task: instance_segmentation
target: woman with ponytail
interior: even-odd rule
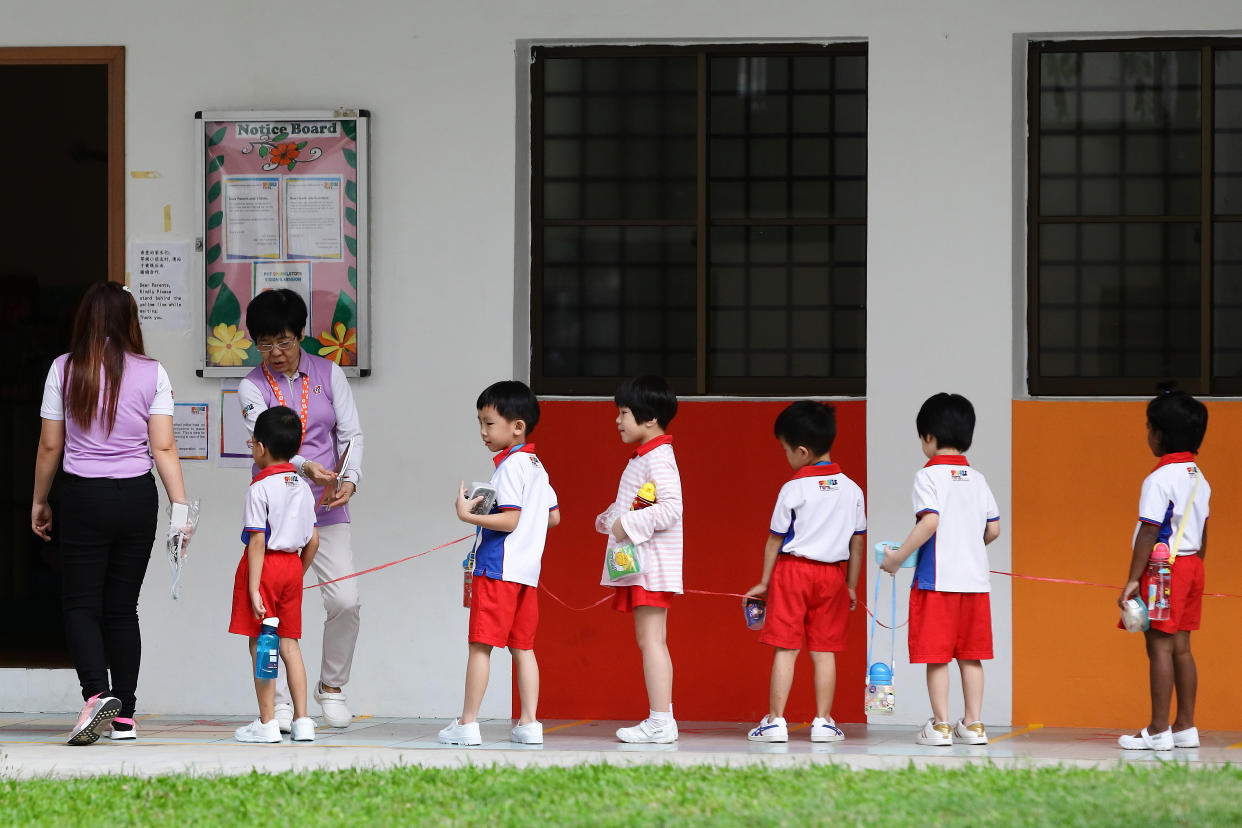
[[[108,726],[111,739],[135,739],[134,709],[141,648],[137,603],[156,534],[158,497],[151,471],[153,463],[171,501],[185,503],[185,491],[173,433],[173,394],[167,374],[158,362],[145,356],[136,303],[128,290],[115,282],[100,282],[88,288],[76,313],[70,352],[57,358],[48,372],[41,409],[42,427],[36,461],[31,521],[33,533],[46,540],[58,535],[62,576],[62,604],[67,638],[86,704],[66,743],[73,745],[92,745]],[[55,521],[47,497],[63,455],[59,513]]]

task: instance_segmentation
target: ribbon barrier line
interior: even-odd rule
[[[1121,589],[1116,585],[1099,583],[1073,579],[1064,579],[1025,575],[1009,572],[990,570],[991,574],[1001,575],[1019,579],[1053,583],[1089,586],[1117,590]],[[1242,594],[1220,593],[1212,593],[1204,592],[1203,597],[1236,598],[1242,598]]]
[[[367,569],[327,581],[318,582],[304,587],[304,590],[308,590],[371,573],[424,556],[433,552],[475,538],[475,533],[467,535],[439,545],[425,551]]]

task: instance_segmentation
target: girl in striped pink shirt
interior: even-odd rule
[[[623,443],[638,445],[622,476],[615,502],[596,519],[596,530],[609,536],[609,544],[631,542],[636,548],[641,571],[612,581],[605,567],[601,584],[615,588],[614,609],[634,614],[637,641],[641,651],[650,708],[649,717],[633,727],[620,728],[616,734],[621,741],[635,743],[672,743],[679,737],[672,711],[672,664],[666,642],[666,620],[673,595],[682,593],[682,497],[680,477],[670,435],[664,433],[677,411],[677,398],[662,377],[644,376],[625,382],[614,395],[619,412],[616,422]],[[638,510],[631,508],[640,489],[649,482],[655,485],[655,502]]]

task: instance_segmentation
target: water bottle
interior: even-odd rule
[[[1154,545],[1149,562],[1146,582],[1147,586],[1147,606],[1149,619],[1153,621],[1169,620],[1170,614],[1171,570],[1170,550],[1166,544],[1162,542]]]
[[[259,679],[276,679],[278,670],[279,648],[279,638],[277,631],[279,620],[276,616],[263,619],[261,633],[257,640],[255,662],[255,677]]]
[[[883,662],[876,662],[870,666],[868,673],[864,707],[865,713],[869,715],[890,715],[894,713],[895,700],[891,667]]]

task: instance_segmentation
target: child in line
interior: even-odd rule
[[[1167,750],[1200,746],[1194,716],[1197,685],[1196,665],[1190,646],[1190,634],[1200,626],[1211,487],[1194,460],[1206,432],[1207,408],[1187,393],[1169,388],[1150,401],[1147,407],[1147,445],[1160,462],[1141,484],[1139,514],[1127,580],[1119,599],[1119,605],[1137,594],[1141,601],[1146,594],[1145,572],[1154,544],[1164,542],[1176,556],[1171,562],[1170,618],[1151,621],[1145,636],[1150,669],[1151,722],[1136,735],[1122,735],[1118,742],[1123,749]],[[1177,693],[1177,716],[1170,726],[1169,711],[1174,687]]]
[[[632,542],[638,551],[640,572],[612,580],[605,568],[600,584],[615,588],[613,607],[619,612],[633,612],[649,703],[649,716],[634,726],[617,729],[618,740],[630,743],[674,743],[679,735],[672,711],[673,666],[666,641],[668,611],[674,595],[682,593],[682,489],[671,436],[665,433],[677,410],[677,399],[662,376],[641,376],[623,383],[614,396],[619,413],[615,421],[623,443],[638,446],[622,474],[615,502],[595,520],[596,530],[610,537],[610,543]],[[642,486],[653,482],[656,501],[646,509],[630,509]]]
[[[492,648],[508,647],[512,656],[520,701],[520,720],[511,730],[510,741],[523,744],[543,744],[543,728],[536,716],[540,675],[533,648],[538,619],[537,591],[547,530],[561,522],[557,496],[529,438],[538,423],[540,411],[536,396],[520,381],[501,381],[488,386],[476,401],[481,438],[489,451],[495,452],[491,484],[496,492],[496,505],[484,516],[471,511],[482,499],[467,500],[464,481],[455,502],[458,519],[481,528],[475,556],[468,634],[469,650],[462,715],[438,733],[441,744],[481,745],[481,736],[477,717],[489,680]]]
[[[969,465],[964,453],[971,447],[976,419],[972,404],[960,394],[939,393],[927,399],[916,416],[916,427],[927,463],[915,476],[913,491],[915,526],[897,551],[887,551],[880,568],[894,576],[904,560],[917,549],[919,554],[910,596],[908,644],[911,663],[927,663],[927,684],[933,714],[916,738],[921,745],[950,746],[956,740],[967,745],[983,745],[989,742],[981,718],[984,685],[983,660],[993,658],[989,592],[990,584],[986,545],[999,537],[999,515],[996,503],[983,475]],[[956,658],[960,670],[965,707],[963,718],[951,725],[948,720],[949,662]]]
[[[250,444],[254,461],[260,469],[250,484],[245,501],[242,541],[246,546],[235,575],[230,632],[248,637],[251,663],[255,661],[257,640],[264,617],[278,617],[279,653],[286,670],[294,711],[291,732],[293,741],[314,741],[316,728],[306,712],[307,690],[306,673],[299,643],[301,634],[303,578],[318,549],[319,542],[313,493],[289,461],[298,451],[302,437],[302,424],[297,414],[289,407],[275,406],[258,415]],[[235,738],[241,742],[280,743],[282,734],[275,716],[275,680],[254,678],[260,717],[235,731]]]
[[[773,430],[795,475],[780,490],[770,525],[770,533],[765,547],[762,580],[745,595],[766,599],[765,623],[759,641],[774,647],[768,713],[747,736],[753,742],[788,742],[788,729],[783,713],[791,689],[797,655],[805,637],[814,667],[816,714],[810,729],[811,742],[835,742],[845,738],[830,714],[836,683],[835,653],[846,650],[846,630],[850,611],[856,609],[856,589],[864,551],[866,522],[863,492],[829,457],[837,433],[833,406],[809,401],[795,402],[779,413]]]

